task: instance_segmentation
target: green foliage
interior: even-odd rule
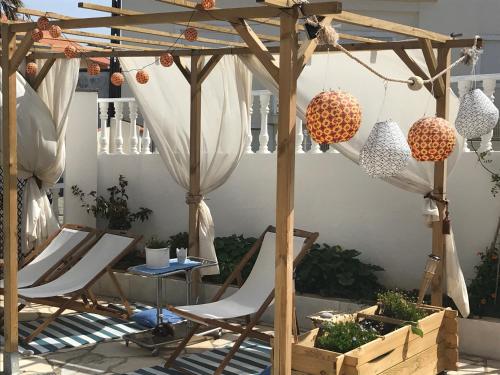
[[[418,308],[414,303],[414,301],[405,294],[399,291],[390,291],[390,290],[383,293],[379,293],[377,298],[382,308],[381,314],[385,316],[408,322],[416,322],[428,315],[426,311]]]
[[[345,353],[378,338],[378,332],[373,328],[364,326],[356,322],[342,322],[338,323],[327,323],[323,325],[317,338],[314,347],[340,353]]]
[[[189,236],[187,232],[180,232],[180,233],[170,236],[170,256],[171,258],[175,258],[177,257],[176,250],[178,248],[188,248],[189,246]]]
[[[17,0],[1,0],[0,3],[0,11],[1,15],[5,15],[9,20],[16,20],[18,19],[16,11],[17,7],[18,8],[24,7],[23,1]]]
[[[120,175],[118,184],[107,189],[110,197],[98,196],[96,191],[92,191],[86,195],[76,184],[71,187],[73,195],[79,198],[82,203],[82,207],[86,209],[87,213],[92,214],[95,218],[99,217],[108,220],[108,228],[116,230],[129,230],[133,222],[138,221],[144,222],[149,219],[153,211],[147,208],[141,207],[135,212],[131,212],[128,206],[128,196],[126,192],[128,182],[123,175]]]
[[[479,264],[475,266],[475,276],[469,287],[469,297],[472,314],[481,316],[485,315],[489,316],[500,317],[500,307],[497,303],[496,287],[500,285],[499,281],[497,278],[497,270],[499,259],[498,249],[493,248],[482,252],[477,252],[480,259]]]
[[[374,299],[375,295],[382,287],[379,283],[375,272],[383,271],[383,268],[375,265],[364,263],[358,258],[361,253],[352,249],[346,250],[339,246],[332,246],[315,244],[310,251],[304,258],[297,268],[296,277],[296,288],[298,292],[317,294],[327,297],[353,298],[358,299]]]
[[[154,249],[159,249],[168,248],[170,245],[170,241],[166,240],[160,240],[157,236],[153,236],[147,241],[146,246],[147,248]]]

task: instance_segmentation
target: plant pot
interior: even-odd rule
[[[170,256],[170,248],[150,248],[146,247],[145,249],[146,259],[146,263],[147,267],[154,269],[164,268],[169,266]]]

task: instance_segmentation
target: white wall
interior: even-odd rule
[[[379,275],[385,285],[409,288],[418,286],[427,254],[431,252],[431,231],[424,226],[421,213],[422,197],[396,188],[384,182],[370,178],[357,166],[338,154],[297,154],[295,212],[296,226],[308,230],[318,231],[321,235],[318,241],[361,250],[363,260],[383,266],[387,270]],[[99,192],[116,183],[119,173],[124,174],[130,181],[130,199],[133,207],[145,206],[154,210],[154,215],[148,223],[135,225],[133,230],[148,236],[155,234],[165,238],[180,231],[187,231],[187,206],[184,201],[185,193],[173,181],[164,167],[159,155],[108,155],[99,157]],[[259,235],[267,225],[274,223],[276,164],[275,155],[251,154],[245,156],[226,184],[208,196],[208,204],[212,211],[218,236],[229,235],[234,233],[255,236]],[[460,257],[466,278],[473,277],[473,268],[477,261],[476,252],[483,249],[491,242],[500,212],[500,198],[491,197],[489,177],[478,164],[473,153],[466,153],[458,163],[449,180],[450,209]],[[493,166],[500,161],[500,155],[495,152]]]

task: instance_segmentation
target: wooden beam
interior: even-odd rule
[[[36,91],[39,87],[46,76],[52,67],[56,60],[55,58],[50,58],[46,60],[46,61],[35,78],[31,86]]]
[[[294,193],[296,102],[296,95],[297,81],[296,77],[298,44],[298,35],[296,29],[298,13],[296,8],[281,14],[281,38],[279,78],[279,95],[280,109],[278,130],[276,218],[276,254],[275,277],[275,314],[274,323],[275,331],[273,357],[273,375],[291,375],[292,349],[293,305],[294,296],[293,275],[294,247],[293,243],[294,221]]]
[[[62,40],[76,44],[86,44],[90,46],[101,47],[112,49],[123,50],[136,50],[138,46],[133,46],[125,44],[108,43],[106,42],[94,41],[86,39],[71,38],[67,38],[60,39]],[[145,51],[157,51],[157,48],[141,47]]]
[[[10,68],[13,72],[17,71],[19,66],[26,56],[29,50],[33,45],[34,42],[31,36],[31,33],[26,33],[23,37],[22,41],[17,47],[14,54],[11,59],[10,64]]]
[[[415,75],[420,77],[425,80],[429,78],[428,74],[417,64],[413,58],[408,55],[408,54],[404,49],[400,48],[395,48],[394,51],[407,66],[412,72]],[[425,86],[427,90],[431,93],[432,93],[432,86],[430,83],[426,83]]]
[[[239,35],[233,28],[220,26],[199,22],[173,22],[173,24],[184,26],[191,26],[201,30],[205,30],[220,33],[234,35]],[[131,15],[144,14],[144,13],[127,9],[121,8],[116,8],[104,6],[96,4],[88,3],[80,3],[79,7],[98,11],[109,12],[113,14],[126,15]],[[267,34],[258,34],[262,40],[271,41],[279,41],[279,36],[275,35]],[[197,4],[193,2],[192,8],[195,8]],[[187,7],[191,9],[191,6]]]
[[[257,7],[251,7],[231,8],[191,12],[166,12],[136,15],[84,18],[66,20],[54,21],[50,24],[59,26],[63,29],[125,26],[126,25],[155,24],[161,24],[179,22],[213,21],[214,19],[230,21],[236,18],[268,18],[277,17],[283,12],[274,8],[259,6]],[[327,2],[323,3],[303,4],[302,9],[303,16],[316,15],[326,15],[334,13],[338,13],[341,9],[341,4],[338,2]],[[27,22],[10,24],[13,32],[27,32],[36,27],[36,22]]]
[[[438,264],[431,286],[431,304],[434,306],[442,306],[445,281],[446,258],[444,250],[445,248],[445,243],[443,231],[443,220],[445,216],[445,207],[443,203],[437,202],[439,213],[439,221],[433,222],[432,233],[432,254],[440,257],[441,261]],[[433,193],[437,198],[446,199],[447,195],[447,160],[443,161],[434,163],[434,188]],[[436,97],[436,115],[445,119],[449,119],[450,87],[450,72],[448,71],[443,77],[445,90],[444,95]],[[437,68],[440,71],[444,69],[451,64],[451,53],[449,48],[444,46],[438,49]]]
[[[191,72],[189,68],[182,63],[179,56],[174,56],[174,62],[183,75],[190,84],[191,81]]]
[[[1,27],[2,43],[2,95],[3,99],[2,116],[3,190],[3,213],[4,259],[5,263],[4,270],[4,336],[5,340],[4,359],[4,374],[18,374],[18,312],[17,308],[18,304],[17,275],[18,266],[17,209],[17,150],[16,79],[16,70],[12,69],[10,60],[15,53],[16,43],[16,36],[11,30],[11,25],[3,23]]]
[[[204,81],[212,71],[220,60],[221,60],[223,56],[221,55],[215,55],[210,58],[210,59],[205,65],[201,71],[199,75],[199,81],[201,85]]]
[[[341,13],[334,16],[334,20],[345,23],[357,25],[390,32],[398,34],[405,35],[417,38],[424,38],[440,42],[444,42],[451,39],[449,36],[442,34],[414,27],[404,25],[393,22],[343,11]]]
[[[278,82],[279,78],[279,69],[273,56],[245,20],[240,19],[233,22],[232,24],[235,29],[240,35],[247,44],[249,48],[252,52],[259,60],[276,82]]]
[[[424,57],[431,77],[436,75],[438,73],[438,69],[437,65],[438,65],[437,59],[433,49],[431,41],[428,39],[419,39]],[[444,82],[442,77],[439,77],[434,83],[433,88],[434,86],[435,96],[438,97],[443,96],[445,88],[444,87]]]
[[[257,0],[257,3],[261,3],[266,5],[271,6],[282,8],[289,8],[293,6],[295,4],[294,1],[290,0]]]

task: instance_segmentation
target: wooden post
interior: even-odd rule
[[[294,187],[296,112],[297,60],[298,45],[297,24],[297,9],[288,9],[281,13],[280,40],[279,96],[280,108],[278,134],[277,182],[276,221],[276,256],[275,279],[275,316],[274,320],[275,332],[273,362],[273,375],[291,375],[291,355],[293,316],[293,239],[294,217]]]
[[[18,339],[18,314],[17,273],[18,265],[17,250],[18,246],[17,229],[17,148],[16,105],[16,69],[11,69],[10,58],[14,55],[16,44],[16,37],[8,24],[2,24],[1,28],[2,44],[2,94],[3,98],[2,119],[3,183],[3,201],[4,259],[5,263],[4,272],[5,283],[4,294],[4,335],[5,339],[4,362],[4,374],[17,374],[19,370]]]
[[[444,204],[438,202],[439,216],[439,221],[433,223],[432,232],[432,254],[438,256],[442,259],[438,264],[434,278],[432,282],[431,299],[431,304],[435,306],[442,306],[445,281],[445,273],[446,261],[444,249],[443,221],[445,208]],[[447,160],[440,162],[436,162],[434,168],[434,188],[433,192],[436,197],[445,199],[447,192]],[[441,95],[436,96],[436,116],[441,117],[445,119],[449,119],[449,99],[450,77],[450,71],[442,76],[444,90]],[[441,71],[446,67],[450,65],[451,59],[450,49],[444,46],[438,48],[437,65],[437,71]]]

